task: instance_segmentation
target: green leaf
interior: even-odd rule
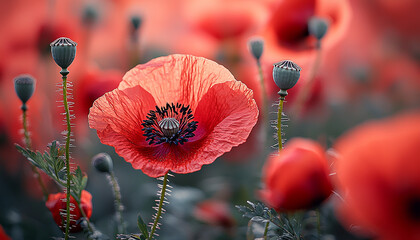
[[[149,232],[148,231],[147,226],[143,220],[140,214],[138,214],[137,219],[137,223],[140,230],[143,236],[147,237],[149,236]]]

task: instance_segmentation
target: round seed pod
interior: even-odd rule
[[[59,65],[62,69],[66,69],[70,66],[74,59],[75,58],[76,50],[77,43],[76,43],[70,39],[65,37],[60,37],[54,41],[50,44],[51,48],[52,56],[57,65]]]
[[[19,98],[22,102],[24,104],[30,99],[34,92],[35,88],[35,80],[32,76],[25,74],[17,76],[14,80],[14,85],[16,93]]]
[[[308,23],[308,27],[309,33],[319,40],[321,40],[324,36],[326,33],[328,29],[328,23],[326,19],[316,17],[312,17],[309,21]]]
[[[257,61],[259,61],[262,55],[264,47],[264,41],[262,38],[258,37],[254,37],[249,40],[248,43],[249,50],[253,56]]]
[[[297,64],[289,60],[284,60],[282,61],[274,64],[273,73],[273,78],[276,85],[282,90],[287,90],[293,87],[297,82],[300,76],[301,67],[297,65]]]

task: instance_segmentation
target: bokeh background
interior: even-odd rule
[[[245,239],[247,222],[233,206],[258,199],[257,190],[261,188],[261,169],[275,142],[270,122],[276,118],[274,102],[278,101],[277,89],[272,78],[272,64],[289,58],[302,67],[301,78],[286,99],[285,112],[290,119],[285,138],[304,137],[316,140],[326,148],[331,147],[337,137],[352,127],[369,119],[381,118],[418,108],[420,103],[420,1],[416,0],[159,0],[0,0],[0,224],[13,239],[45,239],[61,235],[42,199],[42,194],[32,174],[28,161],[15,150],[14,143],[23,143],[20,101],[14,92],[13,79],[20,74],[31,74],[36,80],[36,91],[28,103],[29,128],[35,149],[43,151],[53,139],[63,140],[61,133],[64,129],[61,103],[57,85],[61,82],[58,66],[52,60],[49,44],[60,36],[68,37],[78,43],[75,61],[69,69],[69,80],[73,82],[73,97],[75,118],[73,159],[89,176],[87,189],[93,196],[93,214],[91,219],[98,229],[112,237],[115,231],[112,191],[105,177],[91,167],[91,157],[100,152],[107,152],[112,156],[121,188],[124,213],[129,232],[137,232],[136,217],[140,212],[146,222],[150,221],[157,189],[156,180],[148,177],[115,154],[113,148],[101,144],[95,132],[87,127],[87,114],[95,99],[117,87],[124,74],[135,65],[144,63],[156,57],[175,53],[190,54],[211,59],[225,66],[235,77],[254,91],[254,97],[261,109],[264,95],[269,100],[269,114],[261,116],[247,142],[195,173],[175,176],[169,180],[174,188],[160,232],[161,239]],[[308,33],[308,22],[312,16],[328,20],[329,28],[321,42],[320,57],[317,61],[316,39]],[[261,62],[266,89],[261,88],[256,61],[249,52],[247,41],[256,35],[265,41]],[[201,214],[198,209],[211,200],[222,213]],[[303,104],[295,101],[297,95],[312,78],[308,97]],[[61,191],[45,176],[49,191],[53,193]],[[315,63],[320,66],[314,71]]]

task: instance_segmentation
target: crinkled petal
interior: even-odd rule
[[[231,73],[225,68],[213,61],[201,57],[197,57],[189,55],[169,55],[171,56],[157,58],[145,64],[139,65],[126,73],[118,88],[123,89],[139,85],[152,95],[158,105],[163,107],[167,103],[177,103],[190,105],[191,109],[195,109],[198,103],[210,88],[216,84],[229,81],[236,81]]]

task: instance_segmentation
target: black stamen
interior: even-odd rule
[[[162,143],[166,143],[178,145],[179,144],[183,145],[190,138],[195,136],[194,132],[197,128],[198,121],[192,121],[194,117],[188,104],[187,106],[177,103],[167,103],[166,106],[159,107],[157,106],[147,114],[146,118],[141,125],[145,128],[141,129],[144,133],[143,136],[145,136],[150,145],[154,144],[157,145]]]

